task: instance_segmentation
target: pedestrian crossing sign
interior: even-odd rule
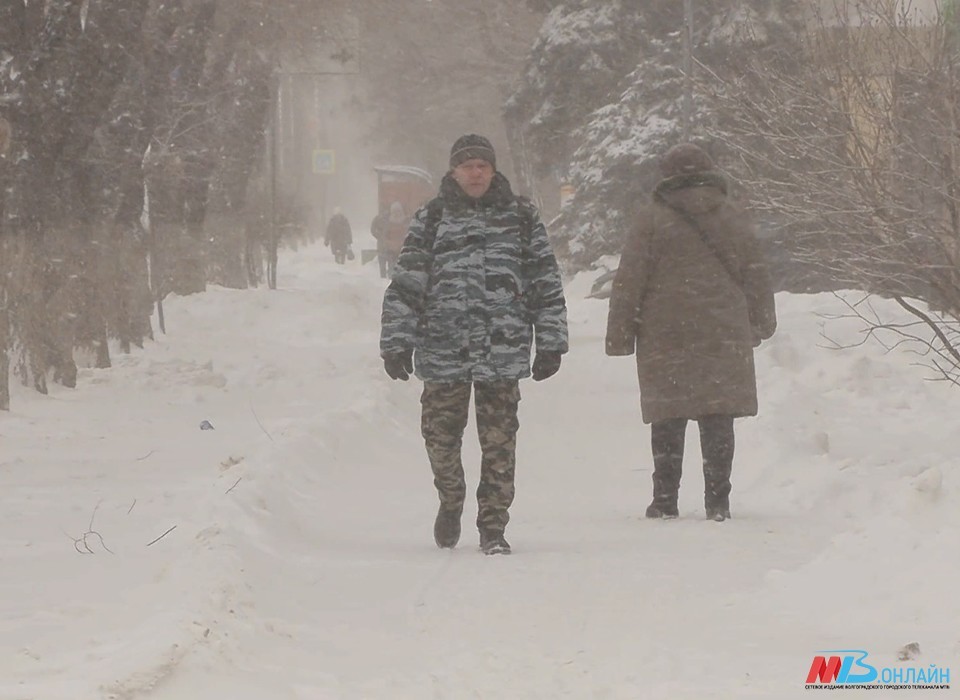
[[[335,171],[335,150],[317,149],[313,151],[313,174],[333,175]]]

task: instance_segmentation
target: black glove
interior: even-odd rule
[[[532,368],[532,378],[536,381],[540,381],[548,378],[554,375],[560,369],[562,355],[558,352],[548,351],[537,351]]]
[[[413,372],[412,350],[400,351],[402,352],[391,353],[383,356],[384,367],[386,372],[391,379],[406,381]]]

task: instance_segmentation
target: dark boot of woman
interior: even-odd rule
[[[731,477],[735,443],[734,438],[733,417],[725,415],[709,415],[698,420],[702,450],[705,487],[704,502],[707,519],[721,522],[730,518],[729,496],[731,489]]]
[[[678,517],[678,493],[681,479],[685,432],[687,419],[671,419],[666,421],[656,422],[651,425],[651,441],[654,465],[653,482],[653,500],[646,510],[645,517],[670,519]]]

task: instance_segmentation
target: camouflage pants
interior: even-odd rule
[[[467,382],[443,383],[425,382],[422,397],[422,432],[442,508],[461,512],[465,501],[466,487],[461,457],[462,438],[467,422],[471,388],[474,388],[478,433],[482,456],[480,479],[477,491],[478,510],[477,525],[480,530],[503,532],[509,520],[508,510],[514,499],[514,488],[516,437],[519,426],[517,413],[520,396],[518,381],[472,383]]]

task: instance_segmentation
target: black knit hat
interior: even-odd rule
[[[458,138],[451,149],[450,158],[450,165],[451,169],[468,160],[475,159],[481,159],[487,161],[496,169],[496,156],[492,145],[488,139],[482,136],[474,134],[468,134]]]
[[[681,175],[699,174],[715,170],[715,166],[709,155],[700,147],[691,143],[682,143],[669,149],[660,160],[659,167],[663,177],[668,178]]]

